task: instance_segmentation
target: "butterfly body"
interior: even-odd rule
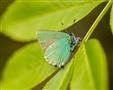
[[[79,37],[75,37],[73,33],[68,34],[63,32],[59,32],[47,31],[39,31],[38,33],[37,31],[37,36],[38,40],[42,47],[45,51],[44,57],[45,59],[48,63],[53,65],[54,66],[60,67],[64,66],[64,64],[68,61],[72,51],[73,51],[75,47],[79,42]]]

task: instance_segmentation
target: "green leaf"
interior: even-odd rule
[[[112,33],[113,35],[113,4],[112,7],[110,17],[110,24]]]
[[[2,18],[2,28],[3,26],[2,32],[6,35],[12,38],[13,39],[21,41],[28,41],[36,39],[36,31],[41,30],[50,30],[61,31],[61,30],[70,26],[74,23],[73,21],[75,18],[75,23],[77,22],[87,15],[97,6],[102,2],[105,0],[90,1],[92,0],[78,1],[64,1],[56,0],[55,2],[50,0],[46,1],[47,2],[43,1],[39,2],[36,0],[35,1],[29,0],[30,1],[17,0],[11,5],[10,6],[5,13]],[[61,23],[65,24],[62,27]]]
[[[91,40],[90,40],[85,44],[81,46],[77,54],[76,55],[74,62],[74,70],[72,79],[70,85],[70,89],[91,89],[96,90],[101,89],[105,90],[108,89],[108,84],[107,71],[106,60],[105,55],[102,49],[100,44],[97,40],[93,39]]]
[[[43,55],[43,51],[40,49],[38,44],[37,43],[33,43],[31,44],[26,46],[20,49],[15,53],[13,55],[8,61],[4,69],[4,71],[2,75],[1,85],[2,89],[28,89],[26,90],[30,89],[38,84],[44,80],[55,71],[57,70],[52,66],[50,65],[44,60]]]
[[[71,60],[71,62],[59,71],[52,79],[48,82],[47,83],[43,89],[44,90],[51,90],[49,89],[56,90],[66,90],[66,88],[67,88],[72,75],[73,69],[73,60]]]

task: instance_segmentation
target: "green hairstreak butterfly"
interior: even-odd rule
[[[73,51],[75,47],[80,41],[80,37],[77,37],[72,33],[56,32],[52,31],[38,31],[37,33],[37,37],[40,44],[45,51],[44,56],[45,60],[50,64],[54,66],[60,67],[64,66],[67,61],[68,61],[72,51]]]

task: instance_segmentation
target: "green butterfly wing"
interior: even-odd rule
[[[70,44],[67,38],[63,38],[59,40],[58,40],[52,44],[47,48],[45,52],[44,57],[47,61],[48,62],[53,65],[57,65],[59,67],[63,66],[69,59],[70,53],[71,55],[70,48]]]
[[[70,36],[67,34],[62,32],[48,31],[38,31],[37,33],[37,37],[39,42],[44,50],[50,45],[56,41],[60,39],[65,38],[70,41],[71,41]]]

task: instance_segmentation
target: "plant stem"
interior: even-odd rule
[[[112,4],[112,1],[110,0],[109,1],[102,11],[94,22],[92,26],[91,26],[89,30],[85,36],[82,42],[82,43],[87,42],[87,41],[95,29],[97,25],[98,25],[102,18],[106,13]]]

